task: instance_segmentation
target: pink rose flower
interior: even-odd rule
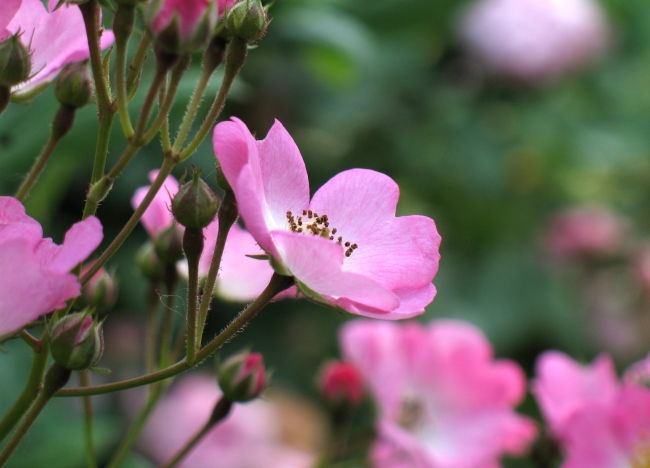
[[[251,234],[235,224],[230,229],[222,258],[220,272],[215,287],[215,295],[227,300],[239,302],[246,302],[257,298],[268,284],[273,273],[272,269],[268,263],[245,256],[265,253],[257,245]],[[173,177],[169,175],[145,212],[141,220],[146,230],[153,239],[170,226],[175,223],[171,210],[171,200],[179,190],[179,182]],[[218,221],[216,218],[204,231],[204,250],[199,263],[199,277],[207,276],[212,260],[218,229]],[[132,199],[132,206],[136,209],[140,204],[151,186],[146,186],[137,189]],[[151,171],[148,177],[152,181],[156,178],[158,171]],[[181,271],[186,271],[186,261]],[[182,226],[178,225],[179,229],[184,230]]]
[[[512,78],[532,83],[549,81],[592,62],[605,51],[609,37],[607,22],[603,10],[592,0],[478,0],[466,10],[460,25],[462,38],[469,51],[485,64],[489,71]]]
[[[60,70],[69,63],[89,59],[89,53],[85,27],[81,13],[76,5],[63,5],[58,10],[53,11],[59,0],[49,0],[48,12],[40,0],[21,0],[19,8],[7,24],[6,19],[15,5],[15,0],[10,0],[9,5],[0,7],[0,40],[4,39],[10,34],[22,33],[21,39],[23,43],[32,53],[32,78],[26,82],[14,88],[14,91],[19,91],[23,94],[53,80]],[[101,38],[102,49],[109,47],[114,41],[113,31],[104,31]]]
[[[311,455],[286,446],[281,440],[279,415],[272,404],[258,399],[249,403],[234,405],[226,419],[211,430],[180,464],[181,468],[209,467],[214,468],[247,468],[254,467],[277,468],[310,468],[315,460]],[[208,420],[214,406],[221,396],[214,377],[195,375],[182,378],[156,408],[140,439],[140,446],[158,465],[169,460]]]
[[[503,454],[522,454],[536,434],[535,423],[515,413],[513,409],[525,396],[526,381],[522,370],[512,361],[494,359],[491,345],[478,329],[466,323],[449,320],[437,320],[426,326],[416,323],[401,325],[383,322],[355,321],[344,325],[340,334],[342,354],[359,368],[379,407],[378,438],[372,449],[371,457],[376,468],[494,468]]]
[[[264,140],[256,141],[247,128],[239,119],[216,125],[213,141],[215,152],[223,171],[235,194],[241,216],[247,228],[261,247],[274,258],[276,267],[284,274],[294,276],[299,289],[305,296],[318,302],[326,302],[355,314],[384,319],[401,319],[424,313],[424,307],[434,299],[436,290],[431,282],[438,269],[440,237],[432,219],[421,216],[394,217],[399,194],[398,186],[388,177],[372,170],[354,169],[340,173],[318,190],[310,202],[308,178],[303,160],[293,140],[277,120]]]
[[[38,222],[25,214],[24,208],[19,201],[11,197],[0,197],[0,336],[18,330],[43,315],[65,306],[65,301],[80,295],[81,288],[76,276],[69,273],[73,268],[89,256],[100,243],[103,237],[102,226],[97,218],[90,217],[72,226],[66,234],[62,245],[57,245],[49,238],[43,238],[42,228]]]
[[[611,360],[604,356],[599,357],[590,366],[584,367],[559,352],[547,352],[540,357],[534,391],[543,413],[566,456],[561,468],[610,468],[614,467],[629,468],[645,467],[650,460],[650,389],[637,385],[631,377],[623,384],[618,384]]]
[[[626,223],[614,213],[604,208],[596,207],[588,207],[570,210],[555,216],[551,223],[547,235],[547,242],[549,249],[554,256],[561,258],[583,255],[604,255],[614,253],[622,246],[626,232]]]

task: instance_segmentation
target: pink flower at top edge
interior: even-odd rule
[[[79,295],[81,288],[76,276],[69,273],[73,268],[88,257],[100,243],[103,237],[102,226],[97,218],[90,217],[72,226],[66,234],[62,245],[56,245],[50,238],[44,238],[40,224],[32,218],[26,215],[23,205],[13,197],[0,197],[0,336],[20,329],[39,317],[65,305],[65,301]]]
[[[538,362],[538,374],[534,386],[534,391],[545,418],[549,423],[565,454],[565,460],[560,468],[636,468],[645,467],[650,460],[650,389],[638,384],[630,375],[622,385],[617,381],[610,359],[604,356],[600,357],[589,366],[584,367],[570,358],[558,352],[548,352],[543,354]],[[639,369],[634,369],[637,363],[629,372],[636,373]]]
[[[310,202],[308,181],[304,162],[293,140],[277,120],[264,140],[256,141],[247,128],[239,119],[216,125],[213,141],[216,156],[236,196],[240,213],[247,228],[261,247],[274,258],[284,274],[294,276],[301,292],[306,296],[319,301],[326,301],[349,312],[374,318],[401,319],[421,314],[434,297],[437,289],[430,283],[438,270],[440,237],[432,219],[421,216],[394,217],[400,190],[394,181],[385,175],[371,170],[355,169],[338,174],[317,191]]]
[[[493,468],[503,454],[523,454],[536,434],[535,422],[515,413],[514,408],[524,398],[527,383],[522,370],[512,361],[494,359],[491,345],[478,329],[466,323],[449,320],[435,321],[426,326],[416,323],[401,324],[358,320],[344,325],[339,335],[343,356],[358,367],[379,407],[378,439],[372,449],[371,457],[376,468]]]
[[[61,69],[69,63],[89,59],[89,52],[85,28],[81,13],[76,5],[63,5],[58,10],[53,11],[59,0],[49,0],[47,11],[40,0],[21,0],[20,8],[6,26],[4,36],[2,32],[4,10],[0,10],[0,36],[0,40],[5,38],[9,34],[15,34],[20,31],[23,43],[32,53],[32,77],[29,81],[14,88],[21,93],[26,93],[42,84],[52,81]],[[104,31],[101,38],[101,45],[102,49],[109,47],[115,40],[112,31]]]
[[[181,468],[205,467],[218,468],[247,468],[251,467],[280,468],[310,468],[315,461],[312,456],[284,445],[280,439],[279,415],[272,404],[258,399],[249,403],[234,405],[228,417],[209,432],[180,464]],[[213,376],[190,375],[181,378],[156,408],[144,432],[139,444],[144,451],[158,464],[166,462],[181,448],[190,437],[198,431],[209,417],[215,404],[222,395]]]

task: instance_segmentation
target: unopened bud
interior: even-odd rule
[[[136,258],[136,262],[143,276],[152,282],[158,282],[163,280],[165,272],[164,266],[156,254],[154,243],[148,240],[138,251]]]
[[[184,258],[182,245],[183,241],[183,233],[179,227],[174,223],[160,233],[154,240],[155,252],[159,259],[165,264],[173,265],[180,260]]]
[[[183,185],[175,196],[172,201],[172,212],[177,222],[187,228],[194,229],[201,229],[206,227],[215,219],[219,205],[219,200],[212,190],[200,177],[200,171],[193,170],[193,179],[189,182]]]
[[[87,62],[70,63],[64,68],[56,79],[54,92],[57,99],[60,103],[76,108],[80,108],[86,106],[92,101],[93,93],[93,88],[90,70]]]
[[[83,289],[82,294],[78,300],[84,307],[90,307],[95,309],[99,312],[104,312],[110,310],[115,303],[117,298],[117,289],[116,282],[112,275],[102,267],[90,280]],[[90,268],[91,263],[82,269],[82,274]]]
[[[145,15],[145,21],[158,47],[168,53],[179,54],[200,49],[211,37],[217,23],[218,11],[214,0],[154,0],[148,5]]]
[[[363,382],[362,377],[358,369],[350,363],[343,361],[334,361],[325,365],[320,375],[319,382],[320,391],[323,396],[329,403],[336,404],[344,403],[356,406],[363,400]]]
[[[243,352],[230,358],[220,365],[217,373],[219,385],[225,397],[234,402],[244,402],[249,401],[257,397],[263,391],[267,384],[262,354]]]
[[[32,64],[30,52],[22,43],[20,39],[20,33],[9,37],[0,43],[0,85],[10,87],[21,83],[25,81],[29,78]]]
[[[247,42],[254,42],[262,38],[266,32],[268,23],[267,18],[266,11],[260,0],[243,0],[232,7],[227,13],[226,26],[231,34],[235,37]]]
[[[104,347],[101,325],[96,323],[85,311],[67,315],[57,322],[53,327],[49,337],[52,356],[56,362],[67,369],[78,370],[87,369],[96,365],[101,357]]]

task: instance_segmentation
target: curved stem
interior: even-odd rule
[[[269,284],[258,298],[218,335],[197,353],[196,362],[201,363],[228,341],[263,309],[276,295],[290,287],[294,284],[294,278],[274,273]],[[192,367],[183,360],[171,366],[158,372],[119,382],[86,388],[74,388],[62,389],[56,395],[65,397],[104,394],[141,386],[160,381],[174,376]]]
[[[39,394],[31,407],[27,412],[14,434],[0,453],[0,467],[3,467],[29,430],[43,409],[58,390],[64,386],[70,378],[71,370],[64,368],[55,362],[49,369],[46,374],[42,390]]]
[[[118,112],[124,135],[128,139],[133,138],[134,132],[129,115],[128,106],[126,76],[126,57],[127,47],[133,24],[133,18],[130,23],[131,28],[123,28],[123,34],[116,34],[116,91]],[[114,23],[118,23],[118,15],[124,18],[124,22],[128,22],[128,16],[133,16],[135,12],[133,7],[126,7],[121,4],[119,4]]]
[[[169,120],[167,114],[160,129],[161,135],[161,146],[164,153],[171,152],[172,147],[171,143],[169,127]],[[160,89],[159,94],[159,114],[161,113],[164,105],[165,97],[167,93],[167,87],[165,83]]]
[[[142,66],[147,56],[147,53],[151,44],[151,39],[148,34],[143,34],[135,55],[129,67],[129,71],[126,80],[127,99],[130,100],[137,90],[142,69]]]
[[[94,440],[94,426],[93,422],[94,414],[92,399],[92,396],[83,396],[84,415],[86,432],[86,443],[88,466],[91,468],[97,468],[96,454]],[[90,371],[86,370],[80,371],[81,385],[84,387],[91,387],[91,380]]]
[[[104,174],[111,132],[115,114],[113,111],[109,111],[100,115],[96,148],[91,179],[91,184],[93,184],[100,180]],[[94,213],[88,214],[84,213],[84,219]]]
[[[92,265],[86,273],[81,277],[80,281],[82,285],[86,284],[112,256],[119,248],[135,227],[159,190],[162,186],[166,178],[171,172],[176,163],[175,159],[166,156],[159,172],[142,202],[135,211],[131,217],[110,245]]]
[[[247,55],[247,43],[234,38],[228,45],[226,56],[226,63],[225,72],[222,84],[208,114],[199,130],[193,139],[181,153],[180,162],[186,160],[189,156],[195,152],[211,130],[222,110],[225,104],[225,101],[236,76],[243,66]]]
[[[169,69],[168,62],[159,60],[157,63],[156,71],[144,102],[141,108],[141,113],[137,123],[134,135],[132,140],[138,145],[142,135],[144,135],[146,125],[148,121],[150,113],[157,97],[159,89],[165,81]]]
[[[188,134],[195,117],[204,94],[213,72],[213,69],[207,65],[206,61],[204,61],[202,71],[191,100],[187,108],[177,136],[174,143],[172,150],[176,153],[180,152]]]
[[[18,398],[0,422],[0,441],[2,441],[10,432],[29,408],[32,403],[37,397],[41,390],[46,367],[49,356],[49,348],[47,340],[42,340],[42,345],[40,351],[34,353],[27,383]]]

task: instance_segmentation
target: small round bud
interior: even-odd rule
[[[184,258],[182,246],[183,232],[176,224],[172,224],[158,235],[154,240],[155,252],[157,256],[162,262],[164,264],[174,264]]]
[[[156,282],[161,281],[164,277],[165,270],[164,266],[158,257],[153,242],[147,241],[138,251],[136,258],[136,262],[143,276],[152,282]]]
[[[219,385],[225,397],[234,402],[244,402],[249,401],[257,397],[263,391],[267,383],[262,354],[256,353],[243,352],[231,357],[220,365],[217,372]]]
[[[181,187],[172,201],[172,212],[177,222],[187,228],[194,229],[201,229],[206,227],[214,220],[219,206],[219,202],[218,198],[211,189],[200,177],[200,171],[193,170],[193,179]]]
[[[86,106],[92,101],[93,93],[93,88],[91,74],[87,62],[70,63],[64,68],[56,79],[54,91],[57,99],[60,103],[76,108],[80,108]]]
[[[226,21],[226,26],[231,34],[235,37],[247,42],[254,42],[262,38],[266,32],[268,23],[267,18],[266,11],[260,0],[243,0],[236,4],[228,11]]]
[[[115,303],[117,298],[117,287],[116,282],[112,275],[102,267],[90,280],[82,290],[82,294],[77,301],[84,307],[89,307],[93,308],[99,312],[104,312],[110,310]],[[82,274],[89,269],[91,265],[89,264],[82,270]]]
[[[349,404],[355,406],[359,404],[363,398],[363,382],[362,377],[358,369],[350,363],[343,361],[334,361],[325,365],[320,374],[319,383],[320,392],[329,403],[336,404]]]
[[[85,311],[66,315],[54,325],[49,336],[51,353],[56,362],[67,369],[78,370],[87,369],[96,365],[104,350],[103,336],[101,325],[97,324]]]
[[[10,87],[21,83],[25,81],[29,78],[32,64],[30,52],[22,43],[20,39],[20,33],[9,37],[0,44],[0,85]]]
[[[203,47],[212,35],[217,22],[218,10],[214,0],[153,0],[149,4],[145,13],[145,22],[155,41],[156,46],[168,53],[177,54],[195,51]]]

